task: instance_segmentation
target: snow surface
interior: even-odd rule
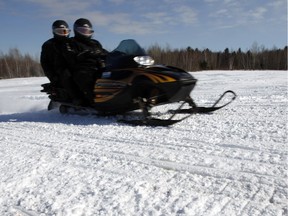
[[[46,112],[48,100],[46,95],[40,92],[40,84],[47,82],[46,78],[31,78],[0,80],[0,215],[58,215],[196,215],[288,215],[287,149],[287,71],[207,71],[192,74],[199,80],[192,96],[199,105],[210,105],[224,90],[232,89],[239,95],[231,105],[210,115],[195,115],[169,128],[162,127],[131,126],[115,122],[117,117],[105,117],[70,115],[62,115],[57,111]],[[157,108],[165,110],[167,106]]]

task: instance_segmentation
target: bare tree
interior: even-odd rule
[[[36,76],[43,76],[43,71],[40,65],[39,60],[36,60],[36,58],[32,58],[29,54],[23,55],[20,52],[17,48],[14,48],[9,50],[8,54],[3,54],[3,52],[0,52],[0,77],[5,78],[23,77]]]

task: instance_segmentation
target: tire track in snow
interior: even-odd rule
[[[196,153],[192,153],[192,155],[194,154],[194,157],[201,158],[197,160],[200,161],[208,157],[214,162],[217,160],[221,162],[225,162],[226,165],[228,160],[232,160],[233,164],[238,162],[242,167],[243,165],[243,157],[242,159],[238,159],[226,157],[220,157],[209,154],[197,153],[196,151]],[[116,142],[118,146],[119,145],[123,145],[123,142],[120,140],[112,140],[113,145],[104,147],[106,149],[105,151],[109,152],[110,148],[114,146]],[[250,163],[252,162],[255,166],[256,168],[261,165],[265,165],[264,164],[265,163],[261,162],[250,161]],[[151,151],[155,150],[155,146],[153,146],[150,151],[146,146],[143,148],[143,152],[147,152],[147,148],[149,152],[153,152]],[[169,150],[169,154],[172,153],[176,154],[175,153],[179,155],[180,151],[178,150],[172,150],[174,151]],[[266,167],[265,171],[266,170],[270,170],[274,167],[272,166],[274,165],[266,164],[269,168]],[[181,152],[180,156],[187,156],[187,152]],[[210,166],[204,164],[202,166],[210,168],[214,164],[210,164]],[[95,144],[95,140],[93,139],[92,138],[91,142],[94,148]],[[108,139],[100,139],[101,141],[106,143],[105,145],[107,145],[107,140]],[[255,174],[265,176],[265,174],[260,173],[254,171]],[[252,171],[247,171],[247,173],[253,173],[253,169]],[[138,145],[136,151],[134,152],[139,151],[139,147]],[[125,149],[131,149],[131,146],[128,146],[129,147]],[[86,142],[90,142],[89,141],[85,137]],[[217,170],[217,165],[216,167],[212,167]],[[122,152],[123,156],[124,155],[126,153]],[[188,156],[191,156],[191,153],[189,153]],[[100,147],[102,146],[98,144],[99,148]],[[111,142],[111,139],[109,139],[109,142]],[[80,139],[79,142],[83,142]],[[273,174],[269,176],[273,177]],[[266,174],[268,177],[269,175]],[[127,143],[124,144],[127,145]],[[285,178],[285,177],[286,176],[282,177]],[[19,133],[22,134],[24,133]],[[162,150],[161,153],[163,152]]]
[[[222,170],[216,167],[210,167],[200,163],[199,165],[188,164],[171,161],[160,160],[156,158],[146,157],[139,155],[125,153],[124,151],[130,149],[131,152],[135,147],[135,151],[141,149],[145,152],[151,153],[156,149],[162,153],[165,148],[164,146],[157,144],[156,146],[152,143],[144,145],[139,144],[135,146],[135,142],[123,143],[123,140],[109,138],[109,139],[102,138],[96,140],[103,144],[95,144],[95,136],[82,138],[80,133],[78,137],[75,133],[70,146],[64,145],[60,142],[56,143],[52,143],[58,138],[56,137],[47,143],[43,138],[38,137],[32,142],[27,142],[25,145],[25,141],[31,140],[36,135],[32,133],[28,133],[29,129],[24,123],[23,126],[16,128],[21,136],[12,136],[16,144],[20,144],[26,146],[27,149],[31,149],[31,146],[35,145],[35,148],[40,148],[44,147],[55,152],[63,152],[60,154],[70,157],[76,154],[75,160],[78,155],[85,158],[88,155],[94,159],[106,157],[111,161],[114,161],[115,167],[106,167],[102,164],[98,167],[93,167],[93,169],[99,169],[106,172],[110,172],[113,174],[127,176],[141,180],[146,179],[144,174],[137,178],[137,173],[133,175],[133,168],[131,171],[131,166],[125,167],[125,163],[129,161],[136,164],[132,167],[136,167],[140,164],[150,167],[152,166],[169,171],[184,172],[188,172],[193,175],[198,175],[203,177],[201,178],[211,178],[210,182],[216,182],[217,180],[238,182],[237,184],[242,185],[243,183],[250,184],[257,182],[261,187],[268,191],[271,186],[278,184],[283,186],[279,186],[280,190],[285,190],[285,180],[282,176],[282,179],[277,176],[271,176],[259,173],[251,172],[244,172],[240,170],[236,170],[232,171]],[[186,156],[191,154],[186,152],[168,148],[166,152],[173,154],[185,155]],[[224,160],[230,160],[229,158],[221,157],[217,158],[207,154],[202,154],[200,158],[210,157],[213,160],[217,159],[224,163]],[[258,199],[255,192],[245,196],[251,197],[246,199],[262,201],[264,199],[260,194]],[[81,163],[75,164],[64,158],[60,159],[69,166],[71,165],[81,167]],[[59,134],[67,138],[71,135],[69,130],[65,131]],[[231,186],[229,190],[227,190],[227,184],[225,189],[219,190],[219,194],[224,193],[226,190],[231,192]],[[120,145],[123,151],[115,151],[115,146]],[[81,169],[91,169],[88,164],[84,164]],[[211,194],[215,194],[214,189],[207,189]],[[36,134],[43,129],[36,130]],[[258,166],[262,163],[254,163]],[[205,143],[204,147],[210,143]],[[270,192],[270,197],[272,197],[272,192]],[[85,143],[80,145],[76,143]],[[284,201],[279,204],[283,205]],[[148,181],[152,181],[150,177]],[[244,197],[244,195],[240,195],[239,196]],[[12,124],[10,125],[15,129]],[[22,136],[26,133],[25,137]],[[6,138],[10,139],[7,135]],[[22,163],[20,159],[19,163]]]
[[[179,164],[180,170],[184,171],[190,166],[194,166],[205,167],[213,170],[217,169],[222,170],[222,167],[218,168],[215,164],[220,163],[225,164],[226,167],[228,163],[233,163],[233,165],[238,164],[237,166],[241,167],[241,170],[237,170],[233,172],[240,172],[254,174],[260,176],[269,176],[274,179],[275,177],[279,178],[279,174],[284,173],[286,172],[281,172],[281,169],[272,165],[259,162],[249,161],[249,165],[250,169],[245,171],[245,164],[248,164],[243,162],[243,160],[239,159],[233,159],[226,157],[217,157],[217,156],[200,153],[197,154],[197,152],[191,155],[191,153],[182,152],[178,150],[168,150],[167,155],[173,153],[177,157],[178,155],[188,157],[188,161],[185,162],[189,162],[189,158],[193,155],[194,163],[185,163],[188,165],[183,165],[184,163],[180,161]],[[122,145],[123,147],[123,142],[118,140],[112,140],[113,145],[107,145],[107,140],[103,139],[100,139],[102,143],[105,142],[105,147],[98,143],[98,148],[102,148],[101,152],[109,152],[112,147],[116,145]],[[280,173],[279,172],[273,175],[265,173],[257,172],[258,167],[264,165],[266,166],[264,170],[271,170],[276,169],[274,170],[280,169]],[[91,142],[94,149],[95,145],[95,141],[93,138],[90,142],[86,137],[85,142],[86,140],[84,152],[87,151],[87,143]],[[154,147],[150,149],[145,145],[144,149],[142,145],[143,152],[152,152],[156,149]],[[120,155],[122,154],[125,158],[131,157],[123,151],[121,152],[118,151],[116,154]],[[173,165],[173,162],[166,161],[168,162],[165,164],[171,164],[166,166],[174,167],[177,165]],[[41,141],[38,142],[34,141],[31,143],[36,143],[41,146]],[[142,161],[149,160],[149,158],[146,159],[142,155]],[[159,163],[164,163],[165,159],[164,157],[162,160],[157,160],[161,162]],[[209,158],[210,163],[206,164],[203,162],[208,160]],[[134,151],[135,152],[139,151],[139,145]],[[251,164],[252,164],[256,167],[251,170]],[[164,150],[167,152],[166,149],[162,149],[161,153],[162,155]],[[126,147],[126,149],[132,149],[131,146]],[[81,143],[83,143],[83,140],[77,140]],[[89,149],[88,151],[93,151],[93,149]],[[79,152],[84,150],[77,150],[79,154]],[[282,179],[283,179],[288,176],[283,176]],[[140,156],[135,155],[135,158]],[[111,142],[110,138],[108,142]],[[195,162],[195,157],[197,159]],[[282,166],[282,171],[284,169]],[[127,143],[124,144],[127,145]],[[72,150],[75,151],[75,149]],[[22,134],[24,133],[19,133]]]
[[[165,151],[167,155],[174,154],[179,164],[186,164],[190,165],[210,168],[222,170],[224,168],[223,165],[233,164],[232,167],[236,165],[242,169],[236,169],[236,171],[253,174],[261,176],[269,176],[273,178],[276,176],[278,178],[280,174],[285,174],[285,169],[284,164],[279,164],[276,166],[267,162],[252,161],[251,159],[245,163],[245,159],[241,158],[222,157],[215,155],[213,151],[208,154],[201,152],[192,152],[183,151],[176,149],[171,150],[161,146],[160,150],[158,145],[152,147],[146,145],[141,147],[137,146],[133,153],[138,153],[140,148],[143,149],[143,152],[148,152],[151,156],[150,152],[154,152],[157,148],[157,152],[161,152],[162,155]],[[123,154],[126,158],[125,150],[130,151],[131,152],[133,148],[135,148],[134,144],[132,141],[133,146],[130,146],[131,142],[127,142],[125,143],[121,140],[116,139],[116,140],[109,138],[107,144],[107,139],[98,139],[98,141],[101,140],[101,143],[105,143],[105,146],[99,144],[95,144],[94,138],[90,141],[85,137],[85,152],[87,147],[87,143],[91,142],[92,146],[91,152],[96,145],[100,148],[102,148],[101,152],[109,152],[111,148],[115,148],[115,144],[121,146],[122,153],[118,151],[118,154]],[[262,173],[258,171],[258,167],[262,167],[263,170],[267,171],[267,170],[271,171],[270,174],[266,173]],[[77,141],[83,144],[84,140],[81,139]],[[39,142],[34,142],[41,146],[39,143],[44,142],[40,140]],[[159,156],[151,154],[155,158],[159,157]],[[163,157],[162,161],[169,160],[164,158]],[[185,170],[182,165],[181,170]],[[251,166],[256,167],[251,170]],[[219,153],[223,155],[223,151]],[[216,165],[220,163],[220,167]],[[286,177],[288,176],[283,176],[282,179]],[[112,145],[109,144],[111,141]]]
[[[115,138],[111,137],[103,136],[102,131],[98,134],[95,134],[92,136],[88,134],[75,133],[75,131],[62,131],[54,135],[60,136],[63,135],[63,137],[78,137],[80,138],[79,142],[83,142],[82,141],[90,138],[91,142],[101,140],[101,142],[116,142],[120,145],[124,145],[129,144],[137,146],[145,146],[149,147],[167,149],[178,151],[187,151],[191,154],[199,154],[203,153],[220,157],[224,154],[224,158],[229,158],[237,160],[253,160],[256,164],[259,154],[263,154],[261,156],[265,153],[273,158],[277,157],[286,158],[288,154],[282,151],[275,149],[262,147],[258,148],[247,146],[240,146],[239,141],[234,142],[238,144],[230,144],[212,143],[191,138],[181,137],[189,144],[179,144],[179,140],[172,137],[159,137],[159,141],[155,142],[144,141],[140,138],[127,139],[127,137],[119,137]],[[261,163],[266,163],[278,165],[282,165],[286,163],[281,160],[277,162],[269,160],[265,161],[262,159],[267,157],[261,157]],[[243,153],[240,158],[237,158],[237,152]],[[45,128],[44,126],[43,130],[52,130],[49,128]],[[256,156],[253,152],[259,153]],[[17,130],[17,126],[13,130]],[[38,131],[41,132],[41,127]],[[235,148],[236,149],[236,156],[235,153]],[[201,151],[200,153],[199,148]],[[169,141],[169,143],[166,142]]]

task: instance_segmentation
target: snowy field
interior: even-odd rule
[[[199,105],[209,105],[224,91],[230,89],[235,91],[238,95],[237,99],[230,105],[212,115],[195,115],[179,123],[167,128],[159,127],[130,126],[116,122],[116,117],[105,117],[70,115],[60,115],[57,110],[50,112],[46,111],[48,100],[46,95],[40,92],[40,84],[47,82],[46,78],[31,78],[0,80],[0,215],[62,216],[79,215],[122,215],[126,216],[155,215],[227,215],[272,216],[288,215],[287,146],[287,71],[209,71],[192,74],[199,80],[192,96]]]

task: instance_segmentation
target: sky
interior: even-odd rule
[[[156,45],[166,48],[177,49],[188,48],[209,49],[213,51],[222,51],[227,48],[232,51],[240,49],[245,52],[253,46],[269,48],[284,48],[287,44],[287,0],[140,0],[33,0],[0,0],[0,23],[1,29],[0,52],[5,53],[16,47],[22,53],[39,56],[41,52],[41,45],[52,36],[51,25],[57,19],[66,19],[72,31],[74,22],[79,18],[87,18],[92,22],[95,32],[93,37],[101,42],[104,48],[110,51],[116,47],[121,40],[130,38],[134,39],[145,48]]]

